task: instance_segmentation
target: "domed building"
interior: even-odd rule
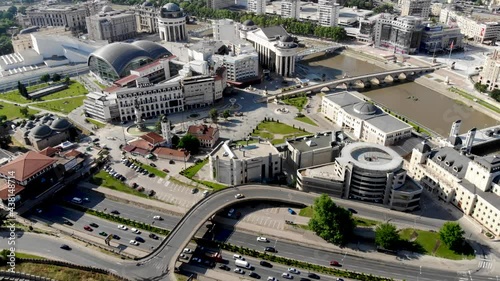
[[[412,126],[391,115],[372,103],[361,98],[362,94],[355,92],[347,92],[331,94],[322,97],[322,113],[325,117],[343,128],[348,134],[352,138],[362,141],[388,146],[392,145],[411,136]]]
[[[161,40],[171,42],[187,41],[186,24],[186,15],[178,5],[173,3],[167,3],[160,9],[160,13],[158,19],[158,27]]]
[[[48,147],[53,147],[58,145],[65,141],[70,139],[70,132],[73,126],[67,119],[56,117],[52,115],[46,115],[41,118],[38,118],[35,122],[31,121],[28,122],[23,126],[19,128],[19,133],[25,144],[33,146],[36,150],[40,151]]]

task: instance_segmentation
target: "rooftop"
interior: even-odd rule
[[[471,159],[466,156],[461,154],[456,150],[450,147],[444,147],[437,150],[431,152],[430,157],[432,161],[452,174],[459,179],[463,179],[465,175],[468,165]]]
[[[315,178],[319,178],[334,181],[342,181],[345,179],[342,177],[340,177],[335,173],[334,168],[335,163],[331,163],[323,165],[306,168],[301,170],[301,174],[304,176]]]
[[[153,132],[148,132],[148,133],[141,136],[139,137],[142,139],[146,141],[152,145],[156,145],[156,144],[164,142],[165,140],[162,136],[157,133]]]
[[[419,185],[412,179],[408,177],[407,176],[405,183],[401,186],[395,189],[394,190],[402,192],[407,192],[409,193],[418,191],[422,190],[422,187]]]
[[[474,138],[473,142],[473,146],[479,145],[479,144],[497,141],[500,141],[500,125],[499,125],[479,130],[476,130],[475,138]],[[462,143],[466,143],[465,142],[467,135],[467,133],[458,136],[462,139]]]
[[[229,140],[222,144],[224,145],[219,145],[216,150],[211,153],[212,156],[216,156],[222,159],[234,159],[247,160],[252,158],[263,157],[267,156],[270,154],[277,154],[278,152],[276,148],[272,144],[268,142],[264,142],[254,143],[247,145],[229,145]]]
[[[322,132],[324,133],[319,133],[315,135],[307,136],[303,137],[299,137],[292,140],[287,140],[287,143],[295,149],[301,152],[305,152],[314,150],[321,149],[328,147],[332,147],[332,141],[336,141],[335,134],[332,138],[332,132]]]
[[[33,151],[29,151],[21,156],[6,164],[0,167],[0,174],[4,175],[7,177],[13,178],[18,181],[21,182],[26,180],[40,171],[44,169],[58,161],[51,158]]]
[[[404,159],[393,150],[387,147],[377,144],[361,142],[355,142],[347,145],[342,149],[341,154],[340,161],[352,163],[357,167],[368,170],[389,171],[395,170],[401,167]]]

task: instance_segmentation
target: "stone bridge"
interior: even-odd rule
[[[410,68],[405,68],[394,70],[387,70],[382,72],[374,73],[351,77],[347,77],[304,87],[296,89],[279,94],[261,98],[262,102],[267,100],[269,102],[275,100],[276,98],[280,99],[288,96],[292,97],[304,93],[313,93],[323,91],[327,91],[335,89],[337,86],[344,85],[348,87],[355,85],[360,85],[364,87],[374,84],[375,85],[385,84],[387,82],[392,82],[409,78],[413,78],[426,73],[432,72],[439,67],[412,67]]]

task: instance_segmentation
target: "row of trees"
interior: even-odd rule
[[[474,84],[475,89],[480,92],[483,93],[487,93],[488,91],[488,86],[479,82],[478,82]],[[500,89],[495,89],[489,93],[490,96],[498,102],[500,102]]]

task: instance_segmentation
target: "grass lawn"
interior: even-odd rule
[[[356,226],[370,227],[378,225],[381,222],[373,220],[359,217],[357,216],[353,216],[354,221],[355,219]]]
[[[63,267],[51,265],[44,264],[24,263],[16,263],[16,271],[45,277],[61,281],[87,280],[88,281],[117,281],[122,280],[113,277],[109,275],[94,273],[81,270],[74,269]],[[0,269],[7,270],[8,266],[4,266]]]
[[[75,81],[71,81],[69,87],[66,89],[43,97],[39,98],[39,101],[49,101],[54,99],[65,98],[84,95],[88,93],[85,87],[81,84]],[[0,98],[14,102],[21,103],[30,103],[35,100],[28,100],[21,96],[17,90],[13,90],[4,94],[0,94]],[[28,92],[32,92],[43,87],[45,87],[48,85],[45,83],[34,86],[28,88]]]
[[[138,196],[140,197],[149,198],[146,194],[140,192],[128,186],[122,182],[112,177],[107,173],[105,171],[101,170],[90,179],[90,182],[93,184],[109,188],[118,191]]]
[[[101,128],[103,128],[107,125],[103,123],[94,119],[88,118],[86,118],[87,121],[92,124],[96,126],[100,129]]]
[[[191,179],[195,176],[202,167],[208,163],[208,157],[201,162],[197,163],[192,166],[188,167],[187,169],[183,171],[182,175],[183,175],[188,178]]]
[[[75,109],[83,105],[83,101],[85,98],[85,96],[79,96],[71,98],[51,101],[34,104],[34,106],[45,109],[51,111],[59,112],[67,114],[69,113]]]
[[[159,170],[149,165],[142,163],[138,161],[134,161],[135,164],[138,165],[150,173],[151,173],[159,177],[164,178],[167,176],[167,173]]]
[[[453,87],[452,87],[448,89],[450,90],[450,91],[455,93],[470,100],[475,101],[485,107],[488,108],[497,113],[500,113],[500,109],[497,107],[481,99],[478,99],[474,96],[460,89]]]
[[[306,116],[301,116],[303,117],[296,117],[293,119],[300,121],[314,126],[318,126],[315,122]]]
[[[466,244],[463,248],[461,253],[458,253],[451,250],[443,243],[440,240],[438,232],[434,232],[407,228],[399,231],[401,239],[409,241],[415,231],[417,235],[415,242],[422,248],[424,254],[432,255],[438,257],[450,259],[454,260],[469,259],[475,258],[474,251],[470,245]],[[436,250],[437,242],[439,245]]]
[[[289,105],[294,106],[300,111],[298,112],[302,111],[302,110],[307,103],[307,97],[296,97],[292,98],[284,99],[282,100],[285,104]]]
[[[228,188],[228,186],[223,184],[212,182],[211,181],[197,180],[197,182],[201,183],[206,186],[213,189],[213,191],[216,191],[221,190],[227,188]]]
[[[311,206],[307,206],[309,207],[306,207],[300,210],[299,213],[300,216],[308,217],[312,217],[313,213],[313,207]]]
[[[311,133],[306,132],[285,124],[272,121],[264,121],[259,124],[252,135],[252,136],[264,138],[270,140],[272,144],[279,144],[284,142],[286,138],[298,137],[299,136],[308,135]],[[282,136],[276,136],[280,134]]]
[[[6,115],[8,120],[12,120],[18,118],[24,118],[24,117],[19,110],[23,107],[21,106],[16,106],[13,104],[6,103],[4,102],[0,102],[0,115]],[[30,109],[29,110],[29,114],[35,114],[39,112],[38,110]]]

